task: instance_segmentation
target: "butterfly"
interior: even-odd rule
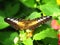
[[[26,32],[27,32],[29,37],[32,37],[32,32],[33,34],[35,27],[36,29],[39,25],[43,24],[48,21],[52,19],[52,16],[42,16],[42,17],[30,20],[21,19],[15,18],[7,18],[3,19],[6,20],[4,21],[11,25],[14,29],[19,30],[26,30]],[[29,28],[29,32],[28,30]]]

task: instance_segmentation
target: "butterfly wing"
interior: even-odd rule
[[[44,16],[42,17],[41,17],[37,19],[31,20],[32,21],[28,24],[28,28],[33,30],[40,25],[43,24],[53,18],[50,16]]]
[[[24,23],[24,22],[18,19],[12,18],[5,18],[4,20],[11,25],[14,29],[18,30],[23,28],[25,24]]]

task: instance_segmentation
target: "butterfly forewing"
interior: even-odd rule
[[[14,29],[19,30],[21,28],[19,27],[23,27],[20,25],[24,25],[22,21],[20,22],[19,23],[20,19],[10,18],[5,18],[4,20],[11,25]]]

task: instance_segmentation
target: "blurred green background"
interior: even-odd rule
[[[17,18],[28,19],[32,19],[39,18],[42,14],[48,16],[52,16],[53,19],[58,19],[56,20],[60,21],[60,0],[0,0],[0,45],[15,45],[14,43],[13,41],[16,36],[18,36],[18,31],[17,31],[14,29],[8,24],[4,21],[4,18],[9,17]],[[24,41],[23,44],[20,42],[21,43],[17,44],[16,45],[23,45],[24,44],[25,45],[58,45],[57,42],[58,44],[57,31],[54,30],[54,28],[53,30],[49,24],[51,23],[46,23],[48,24],[44,24],[40,27],[36,28],[33,36],[33,39],[29,40],[28,39],[25,43]]]

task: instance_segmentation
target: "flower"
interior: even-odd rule
[[[60,25],[58,24],[57,20],[52,20],[51,24],[52,28],[57,30],[60,29]]]

